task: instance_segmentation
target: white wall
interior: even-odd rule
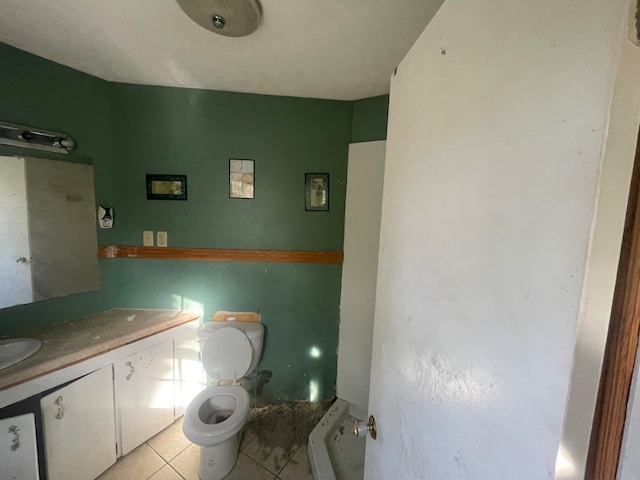
[[[363,416],[368,405],[371,352],[375,303],[377,268],[386,141],[350,144],[349,149],[349,157],[345,214],[344,259],[342,274],[337,380],[337,396],[356,406]]]
[[[555,478],[557,452],[563,440],[588,440],[599,368],[582,377],[584,357],[573,355],[587,337],[598,367],[606,329],[630,173],[630,157],[609,155],[608,148],[626,156],[636,139],[621,135],[617,147],[606,141],[621,125],[609,117],[622,49],[628,1],[572,0],[544,3],[521,0],[447,0],[399,67],[392,80],[374,336],[370,411],[379,418],[380,439],[368,443],[365,478],[532,479]],[[583,453],[563,455],[559,478],[578,478],[585,459]],[[587,425],[582,432],[568,429],[565,418]],[[629,116],[637,133],[637,111]],[[597,299],[591,296],[597,285],[601,290]],[[637,85],[625,93],[636,97]]]

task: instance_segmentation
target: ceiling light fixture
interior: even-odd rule
[[[177,0],[178,5],[192,20],[208,30],[221,35],[233,37],[239,37],[246,36],[252,33],[260,26],[263,17],[261,3],[257,0]]]

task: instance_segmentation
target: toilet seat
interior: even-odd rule
[[[189,426],[183,429],[186,437],[193,443],[204,446],[219,442],[239,432],[243,427],[248,415],[250,399],[246,390],[240,386],[212,386],[205,389],[195,396],[186,409],[183,422]],[[231,415],[220,423],[210,424],[201,419],[201,409],[210,401],[215,401],[216,396],[229,396],[235,399],[235,406]]]
[[[250,368],[252,361],[252,347],[250,342],[246,335],[240,330],[233,328],[222,328],[210,334],[209,338],[205,341],[202,347],[202,360],[206,373],[216,382],[223,380],[231,380],[235,382],[243,378]]]

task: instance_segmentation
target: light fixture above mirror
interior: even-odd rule
[[[66,154],[74,150],[76,145],[72,137],[65,133],[57,132],[1,121],[0,122],[0,144],[47,151]]]

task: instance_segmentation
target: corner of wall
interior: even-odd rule
[[[354,143],[379,140],[386,140],[389,103],[389,95],[383,95],[379,96],[358,100],[352,103],[353,108],[352,119],[352,129],[351,142]]]

